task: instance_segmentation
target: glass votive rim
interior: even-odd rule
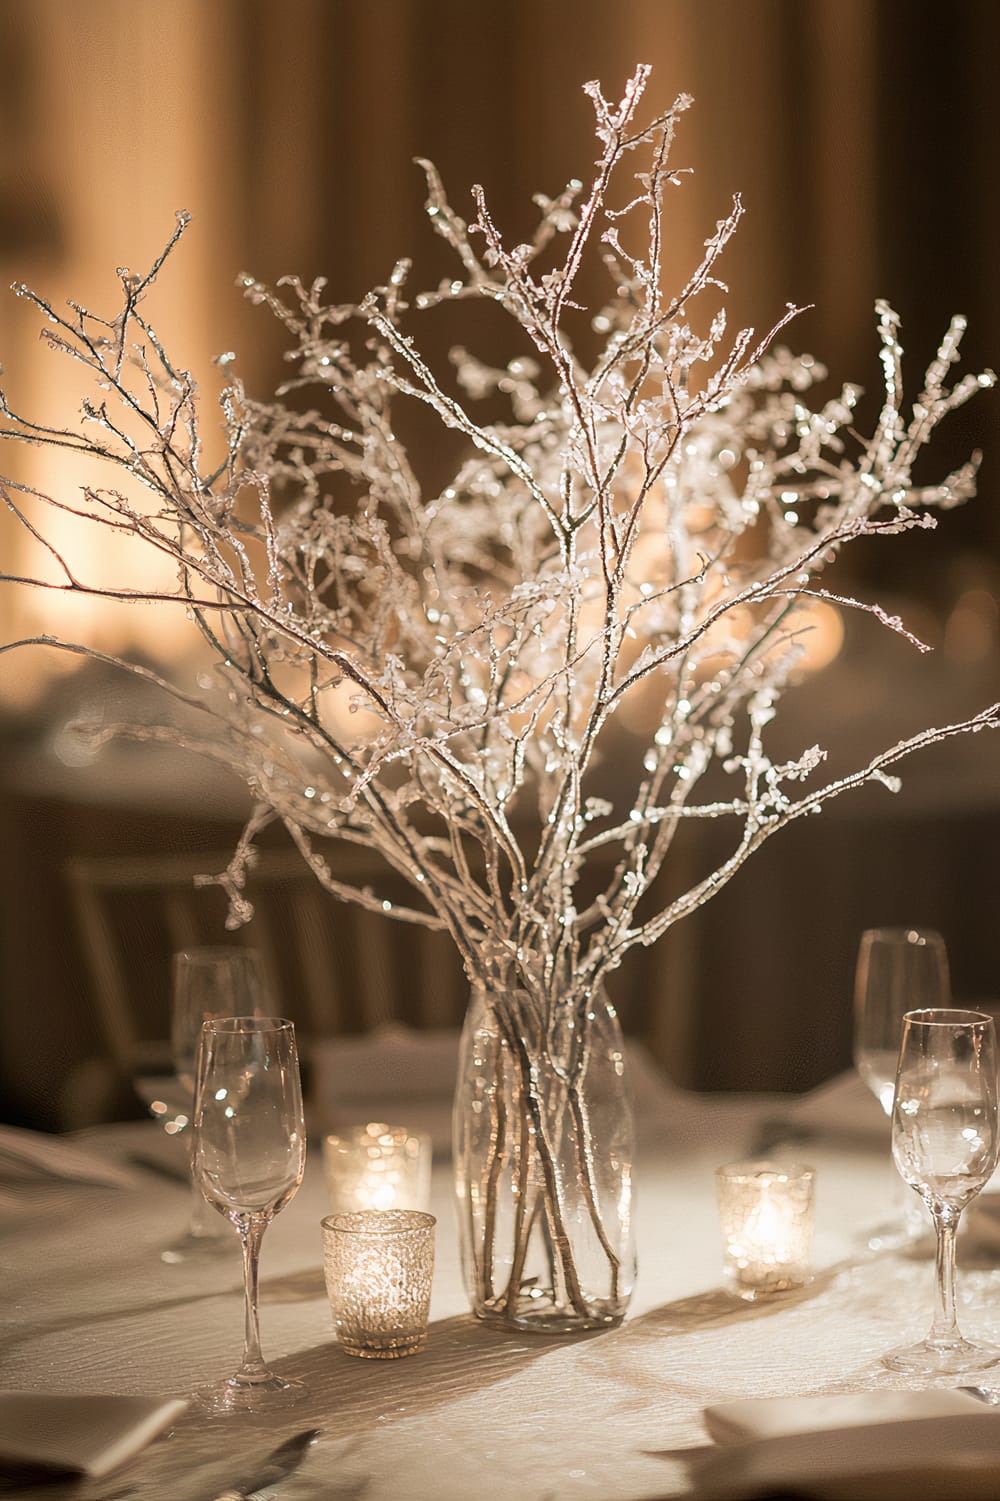
[[[436,1216],[426,1211],[401,1208],[388,1209],[364,1209],[334,1212],[322,1218],[321,1229],[350,1234],[365,1234],[378,1239],[410,1234],[419,1229],[433,1230],[437,1223]]]
[[[816,1171],[812,1165],[799,1162],[782,1162],[766,1158],[753,1158],[744,1160],[737,1160],[723,1164],[715,1169],[716,1182],[763,1180],[798,1182],[815,1181]]]
[[[728,1162],[715,1169],[719,1216],[723,1239],[724,1276],[730,1292],[746,1302],[796,1292],[811,1281],[811,1255],[815,1229],[815,1168],[806,1163],[760,1158]],[[753,1246],[753,1236],[746,1236],[749,1222],[770,1200],[768,1191],[777,1186],[788,1188],[775,1207],[786,1235],[794,1233],[794,1240],[786,1243],[784,1255],[779,1255],[763,1241]],[[756,1202],[738,1203],[732,1195],[758,1186],[762,1191]]]
[[[324,1147],[328,1144],[331,1151],[337,1151],[336,1143],[348,1151],[368,1145],[381,1147],[386,1146],[407,1148],[412,1141],[418,1151],[425,1140],[423,1134],[404,1125],[394,1124],[379,1119],[365,1122],[360,1121],[342,1125],[330,1129],[323,1134]]]

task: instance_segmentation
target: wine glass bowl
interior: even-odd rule
[[[148,1107],[169,1135],[187,1134],[193,1109],[196,1057],[203,1021],[215,1016],[259,1014],[267,1010],[265,978],[259,953],[252,948],[232,946],[191,947],[173,954],[171,981],[171,1057],[174,1077],[155,1081],[159,1087],[156,1099],[147,1099]],[[193,1181],[189,1223],[184,1233],[161,1251],[161,1258],[172,1265],[213,1253],[230,1245],[217,1220],[209,1211],[200,1190]]]
[[[924,1341],[888,1352],[882,1362],[891,1369],[926,1376],[962,1374],[1000,1363],[1000,1348],[978,1344],[965,1338],[958,1329],[955,1300],[955,1240],[961,1212],[993,1176],[1000,1153],[996,1036],[992,1018],[983,1013],[951,1007],[908,1012],[904,1017],[892,1113],[892,1156],[901,1176],[926,1204],[934,1223],[937,1241],[935,1313],[931,1329]]]
[[[306,1146],[302,1091],[293,1023],[279,1017],[216,1017],[203,1023],[197,1061],[192,1165],[195,1179],[209,1204],[235,1226],[242,1244],[244,1265],[245,1338],[243,1360],[238,1371],[219,1386],[199,1396],[216,1411],[257,1411],[294,1400],[303,1390],[301,1383],[280,1378],[265,1365],[259,1345],[258,1268],[261,1241],[265,1228],[295,1194],[303,1176]]]
[[[935,930],[900,927],[882,927],[865,930],[860,941],[855,972],[854,1001],[854,1062],[861,1079],[878,1100],[887,1118],[891,1116],[903,1018],[907,1012],[948,1007],[950,1000],[950,980],[947,953],[943,938]]]
[[[903,1020],[906,1012],[948,1007],[951,996],[947,950],[942,936],[936,930],[910,927],[878,927],[865,930],[861,936],[855,968],[853,1046],[854,1064],[861,1079],[878,1101],[885,1116],[888,1136]],[[867,1246],[873,1250],[897,1249],[921,1239],[929,1228],[919,1203],[911,1199],[897,1177],[893,1184],[893,1203],[890,1221],[867,1232]]]
[[[174,954],[172,964],[171,1045],[174,1072],[189,1101],[193,1099],[197,1051],[203,1022],[217,1016],[257,1015],[265,1013],[266,986],[260,954],[252,948],[220,945],[186,948]]]

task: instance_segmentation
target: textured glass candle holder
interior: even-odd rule
[[[421,1351],[426,1342],[434,1258],[435,1217],[424,1212],[407,1210],[363,1210],[331,1215],[322,1221],[325,1281],[338,1340],[346,1353],[363,1358],[397,1358]]]
[[[723,1165],[716,1170],[716,1184],[723,1243],[724,1269],[727,1288],[740,1297],[750,1301],[795,1289],[808,1282],[814,1229],[814,1169],[805,1165],[750,1161]]]
[[[384,1210],[397,1209],[428,1210],[430,1192],[431,1143],[428,1137],[410,1131],[404,1127],[374,1122],[352,1127],[323,1137],[323,1156],[330,1210],[335,1214],[370,1209]]]

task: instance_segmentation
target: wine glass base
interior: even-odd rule
[[[881,1364],[891,1370],[907,1374],[932,1376],[963,1375],[1000,1364],[1000,1347],[970,1341],[959,1336],[947,1343],[924,1340],[913,1345],[894,1348],[881,1357]]]
[[[232,1377],[217,1385],[196,1390],[192,1395],[199,1406],[215,1413],[266,1412],[291,1406],[308,1394],[308,1388],[303,1381],[287,1380],[269,1372],[254,1380],[242,1380]]]
[[[160,1259],[167,1264],[199,1263],[225,1255],[235,1256],[238,1252],[238,1248],[232,1236],[223,1225],[222,1233],[196,1234],[188,1231],[163,1248],[160,1253]]]
[[[901,1225],[897,1223],[881,1225],[869,1231],[864,1242],[867,1249],[873,1252],[893,1252],[904,1253],[914,1258],[934,1254],[934,1238],[932,1226],[928,1223]]]

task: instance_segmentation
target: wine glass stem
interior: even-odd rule
[[[934,1343],[953,1343],[959,1336],[956,1314],[955,1285],[955,1242],[959,1215],[950,1210],[940,1211],[934,1210],[933,1215],[937,1240],[936,1251],[936,1301],[934,1318],[929,1338]]]
[[[239,1229],[243,1253],[245,1299],[244,1303],[245,1321],[244,1354],[241,1368],[237,1375],[236,1380],[249,1380],[265,1374],[267,1370],[262,1357],[259,1334],[258,1289],[258,1272],[261,1241],[267,1222],[263,1217],[252,1215],[240,1222]]]

